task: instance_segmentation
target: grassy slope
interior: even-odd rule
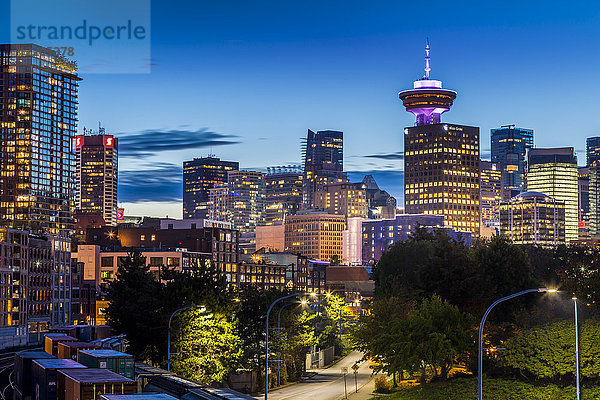
[[[489,400],[568,400],[575,399],[575,387],[562,388],[552,385],[544,387],[538,387],[527,383],[505,380],[484,380],[484,399]],[[462,400],[477,399],[477,378],[458,378],[442,383],[433,383],[400,390],[392,395],[377,397],[383,399],[392,400]],[[582,400],[600,399],[600,387],[582,389]]]

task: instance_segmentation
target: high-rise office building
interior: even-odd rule
[[[503,185],[503,171],[500,164],[482,160],[480,163],[480,185],[481,219],[482,225],[491,228],[499,228],[499,206],[502,199]]]
[[[358,217],[367,218],[368,214],[368,206],[366,192],[366,184],[361,183],[351,183],[337,183],[324,185],[319,191],[315,192],[313,201],[315,209],[322,210],[329,214],[343,215],[347,217]]]
[[[578,167],[579,207],[579,216],[578,239],[588,239],[590,236],[590,167]]]
[[[588,196],[589,202],[589,233],[596,239],[600,234],[600,164],[596,162],[589,166],[589,192]]]
[[[565,202],[551,198],[543,193],[528,191],[516,196],[507,201],[503,201],[500,206],[500,233],[509,238],[516,244],[536,244],[548,247],[553,247],[565,242]]]
[[[498,163],[503,167],[503,187],[505,195],[504,199],[508,199],[520,192],[525,190],[525,175],[527,167],[527,150],[533,147],[534,141],[534,130],[515,127],[514,125],[508,125],[495,129],[491,129],[491,162]]]
[[[294,215],[300,210],[302,202],[302,172],[298,169],[294,167],[270,167],[265,177],[266,189],[266,201],[265,224],[268,225],[283,223],[286,217],[290,215]]]
[[[209,196],[211,208],[209,214],[210,219],[229,222],[238,230],[242,233],[250,232],[254,232],[256,227],[264,224],[266,187],[265,184],[265,174],[260,172],[232,170],[228,172],[227,183],[221,185],[209,190]]]
[[[590,166],[600,161],[600,137],[592,137],[586,139],[586,166]]]
[[[32,44],[0,44],[0,136],[2,143],[0,154],[0,218],[10,225],[22,227],[27,226],[53,234],[70,231],[73,227],[74,191],[73,185],[75,162],[72,147],[77,125],[77,95],[79,78],[76,73],[76,66],[52,50]]]
[[[556,200],[565,202],[565,236],[567,243],[578,238],[579,207],[578,202],[578,177],[577,160],[572,147],[565,147],[563,148],[550,148],[542,149],[538,148],[529,150],[528,157],[527,186],[527,191],[532,191],[539,192],[551,197]]]
[[[341,262],[343,255],[342,244],[343,246],[343,232],[346,228],[346,218],[341,215],[334,215],[315,212],[316,213],[300,214],[291,216],[286,220],[285,227],[285,251],[315,259],[325,261],[334,261]]]
[[[589,234],[597,238],[599,237],[600,233],[600,137],[592,137],[586,139],[586,158],[589,176],[588,181],[588,199],[589,230]],[[585,202],[585,196],[580,196],[582,202]],[[580,205],[580,209],[585,207],[585,203]]]
[[[429,79],[429,47],[427,43],[425,77],[414,82],[413,89],[400,92],[399,96],[407,110],[416,115],[416,126],[404,129],[404,145],[405,156],[404,163],[405,211],[410,214],[422,214],[443,215],[446,225],[456,230],[465,231],[478,235],[480,230],[479,149],[479,128],[452,124],[441,123],[441,114],[449,110],[456,96],[456,92],[442,88],[442,82]]]
[[[313,132],[309,129],[306,141],[303,147],[304,159],[303,194],[303,208],[307,209],[314,208],[314,193],[321,189],[324,185],[332,183],[338,183],[348,181],[346,175],[343,171],[343,132],[330,130]]]
[[[89,214],[102,216],[106,225],[116,226],[117,222],[118,165],[118,139],[112,135],[100,134],[88,136],[77,136],[75,141],[76,155],[75,203],[78,214]]]
[[[228,171],[239,170],[239,162],[224,161],[211,155],[210,157],[196,158],[190,161],[185,161],[183,165],[183,219],[192,219],[207,218],[210,206],[209,201],[209,190],[219,185],[226,183]]]

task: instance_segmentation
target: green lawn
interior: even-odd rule
[[[576,398],[574,387],[562,388],[553,385],[545,386],[536,386],[522,382],[506,380],[484,380],[484,400],[564,400],[572,400]],[[462,400],[477,399],[477,378],[457,378],[447,382],[422,385],[400,390],[391,395],[379,396],[373,399],[400,400]],[[582,388],[582,400],[600,399],[600,387]]]

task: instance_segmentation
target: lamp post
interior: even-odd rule
[[[269,370],[268,366],[269,360],[269,316],[271,311],[275,304],[282,300],[293,297],[298,296],[304,293],[295,293],[293,294],[287,295],[279,298],[272,302],[268,309],[266,317],[266,331],[265,354],[265,393],[264,400],[268,400],[269,378]]]
[[[205,308],[204,306],[200,305],[199,306],[195,305],[191,305],[189,306],[183,307],[176,310],[172,313],[169,319],[168,326],[168,366],[167,371],[170,371],[170,358],[171,354],[170,350],[171,334],[170,328],[171,330],[171,321],[175,314],[181,311],[195,307],[198,307]]]
[[[576,399],[579,400],[580,398],[580,388],[579,365],[579,356],[578,333],[578,319],[577,298],[575,297],[571,298],[574,302],[574,313],[575,333],[575,337],[576,345],[575,349],[576,367]]]
[[[483,364],[483,335],[484,325],[487,317],[491,310],[498,304],[502,302],[506,301],[524,294],[536,292],[545,292],[554,293],[558,291],[556,289],[540,288],[532,289],[526,290],[507,296],[495,301],[485,312],[481,321],[479,330],[478,339],[479,344],[478,349],[478,399],[481,400],[483,399],[483,380],[482,376]]]

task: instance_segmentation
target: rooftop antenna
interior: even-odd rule
[[[105,128],[104,128],[101,126],[101,122],[99,121],[98,125],[99,127],[98,131],[99,135],[101,135],[105,134]]]
[[[425,74],[424,79],[429,80],[429,74],[431,70],[430,65],[430,57],[429,52],[430,54],[430,48],[428,38],[426,40],[426,46],[425,50],[426,54],[425,61],[426,65],[425,66]]]

